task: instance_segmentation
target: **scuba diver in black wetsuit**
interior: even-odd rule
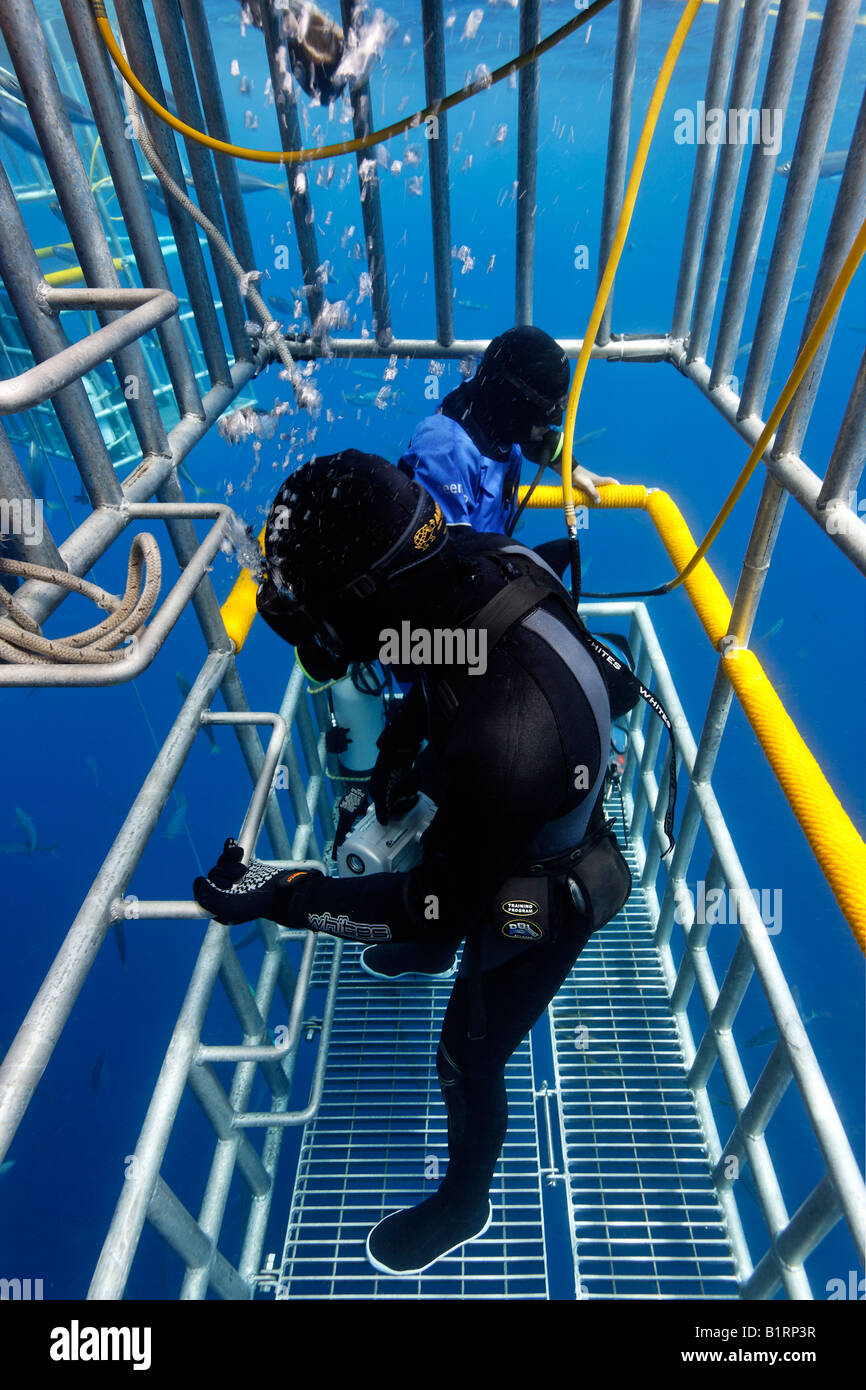
[[[296,647],[299,662],[317,680],[336,677],[354,660],[371,660],[380,651],[384,632],[408,623],[416,634],[473,627],[487,638],[485,670],[447,665],[406,668],[417,679],[393,727],[386,759],[396,773],[427,739],[438,769],[437,811],[422,840],[422,860],[408,872],[339,879],[242,861],[240,845],[228,840],[218,864],[194,885],[196,900],[219,920],[234,923],[262,917],[363,943],[421,943],[451,953],[465,940],[462,967],[447,1007],[436,1064],[448,1117],[449,1169],[438,1191],[419,1206],[391,1214],[370,1232],[366,1252],[376,1268],[395,1274],[415,1274],[488,1227],[491,1217],[488,1191],[507,1127],[504,1066],[569,972],[589,936],[620,909],[632,884],[600,814],[599,795],[607,763],[610,719],[606,687],[568,595],[533,553],[503,538],[446,526],[439,507],[422,487],[382,459],[348,451],[305,465],[285,481],[271,511],[266,532],[267,574],[258,591],[258,609],[278,634]],[[382,780],[399,800],[399,776]]]

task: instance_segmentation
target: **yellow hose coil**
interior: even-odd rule
[[[866,953],[866,845],[791,719],[753,651],[735,647],[724,654],[723,669],[732,686],[761,747],[861,949]],[[670,558],[678,570],[695,555],[695,542],[675,502],[667,493],[636,486],[616,487],[600,488],[601,506],[590,503],[594,510],[617,507],[647,510]],[[713,646],[718,648],[729,629],[732,608],[723,588],[706,560],[700,560],[683,585]],[[528,507],[563,508],[562,489],[544,486],[533,494]]]

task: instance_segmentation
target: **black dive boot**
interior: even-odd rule
[[[456,956],[453,950],[446,951],[415,943],[387,943],[368,947],[361,953],[360,964],[363,970],[376,978],[388,980],[416,977],[426,977],[434,979],[445,979],[453,977],[456,971]]]
[[[366,1252],[370,1263],[383,1273],[406,1277],[420,1274],[441,1258],[457,1249],[465,1243],[485,1233],[492,1221],[492,1209],[487,1193],[472,1206],[450,1200],[441,1190],[418,1206],[393,1213],[377,1225],[367,1237]]]
[[[404,1209],[388,1216],[367,1235],[366,1252],[370,1263],[381,1272],[404,1277],[418,1275],[462,1245],[486,1233],[493,1216],[488,1191],[508,1125],[504,1078],[474,1080],[464,1077],[440,1044],[437,1066],[448,1119],[449,1169],[437,1193],[415,1207]]]

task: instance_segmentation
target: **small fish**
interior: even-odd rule
[[[753,344],[753,340],[751,340],[739,347],[735,360],[737,360],[751,352]]]
[[[37,853],[50,853],[56,856],[57,849],[59,848],[59,842],[49,846],[36,845],[31,848],[29,844],[21,841],[16,842],[0,844],[0,855],[30,854]]]
[[[176,674],[176,683],[183,699],[186,700],[191,692],[191,685],[184,675],[179,670]]]
[[[89,499],[85,490],[82,487],[81,491],[74,496],[73,501],[81,505],[89,505]]]
[[[848,149],[828,152],[823,157],[818,176],[821,179],[840,176],[844,169],[848,154]],[[776,167],[776,172],[786,178],[791,171],[791,161],[786,161]]]
[[[193,490],[197,498],[203,496],[207,490],[199,486],[192,477],[185,464],[181,463],[178,469],[178,474]]]
[[[778,1041],[779,1037],[778,1030],[775,1026],[770,1026],[753,1035],[743,1046],[747,1048],[770,1045]],[[810,1023],[818,1019],[828,1018],[832,1016],[829,1012],[809,1009],[804,1012],[800,1007],[799,1000],[795,999],[801,1019],[806,1028]]]
[[[277,294],[267,293],[267,299],[268,303],[279,312],[281,312],[291,317],[294,312],[294,303]]]
[[[42,158],[42,151],[34,133],[25,104],[0,90],[0,132],[28,153]]]
[[[470,300],[462,300],[458,299],[456,302],[458,307],[472,311],[489,311],[490,305]]]
[[[122,920],[113,922],[113,930],[115,939],[122,966],[125,967],[127,958],[125,930]]]
[[[379,391],[356,391],[350,393],[343,393],[343,398],[347,403],[362,404],[368,405],[374,403],[378,397]]]
[[[166,836],[170,841],[178,836],[184,828],[186,809],[186,801],[184,793],[179,791],[176,795],[178,804],[166,828]]]
[[[95,121],[91,112],[74,98],[61,91],[60,95],[72,124],[95,125]],[[0,66],[0,89],[12,98],[25,104],[23,100],[23,93],[15,74]]]
[[[6,1160],[0,1164],[0,1177],[7,1175],[15,1165],[16,1160]]]
[[[31,488],[35,498],[44,498],[46,491],[46,477],[44,456],[37,446],[34,440],[30,442],[28,468]]]
[[[78,257],[73,246],[69,244],[56,244],[36,249],[36,254],[39,259],[55,258],[69,264],[78,264]]]
[[[811,291],[805,291],[793,297],[790,301],[792,305],[808,301],[811,297]]]
[[[608,431],[606,426],[588,433],[573,441],[573,448],[580,447],[601,437]]]
[[[37,832],[33,821],[29,815],[20,807],[14,807],[14,813],[19,825],[25,834],[28,853],[34,853],[37,848]]]
[[[88,768],[93,778],[95,785],[99,786],[99,775],[98,766],[94,757],[91,755],[87,757],[86,762]]]
[[[98,1096],[100,1079],[105,1061],[105,1051],[101,1052],[92,1069],[91,1076],[91,1084],[94,1094]]]
[[[759,641],[764,641],[776,635],[781,629],[785,618],[779,618],[772,626],[769,630],[760,637],[754,640]]]
[[[730,1100],[707,1091],[707,1096],[713,1103],[724,1106],[731,1109],[735,1108]]]

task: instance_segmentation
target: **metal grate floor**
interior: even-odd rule
[[[523,1042],[507,1068],[509,1131],[491,1191],[494,1219],[486,1235],[440,1261],[424,1276],[400,1279],[376,1273],[365,1257],[365,1240],[370,1229],[391,1210],[416,1204],[434,1192],[447,1166],[446,1118],[434,1065],[439,1035],[452,981],[389,983],[375,980],[359,969],[360,948],[345,946],[322,1101],[304,1135],[282,1259],[275,1284],[267,1290],[278,1298],[432,1298],[547,1298],[536,1121],[529,1040]],[[323,981],[331,952],[318,952],[314,982]]]
[[[533,1081],[533,1043],[526,1039],[507,1068],[510,1127],[491,1193],[494,1220],[487,1234],[413,1279],[379,1275],[365,1259],[366,1234],[385,1214],[429,1197],[447,1165],[446,1124],[435,1069],[435,1053],[451,982],[389,984],[375,980],[359,969],[360,948],[345,947],[321,1107],[304,1134],[281,1262],[262,1279],[261,1291],[285,1299],[454,1299],[548,1299],[551,1248],[569,1246],[563,1229],[545,1234],[545,1223],[565,1224],[565,1203],[542,1199],[542,1172],[551,1162],[546,1135],[540,1149],[537,1092],[546,1063],[538,1046],[539,1029],[551,1028],[554,1080],[552,1119],[562,1149],[571,1251],[578,1296],[589,1298],[737,1298],[736,1274],[691,1093],[686,1084],[676,1027],[671,1015],[642,892],[636,887],[624,913],[593,938],[533,1035],[539,1056]],[[325,983],[331,943],[318,953],[314,983]]]
[[[710,1166],[692,1094],[686,1083],[679,1040],[652,935],[652,924],[641,888],[635,888],[624,912],[593,937],[549,1009],[554,1033],[556,1083],[560,1094],[560,1132],[566,1168],[569,1217],[576,1272],[583,1298],[737,1298],[738,1282],[723,1217],[710,1176]],[[636,882],[638,877],[631,852],[626,851]]]

